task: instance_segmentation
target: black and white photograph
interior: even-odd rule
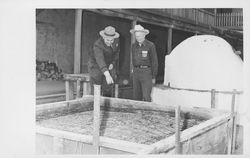
[[[242,8],[220,8],[134,9],[39,9],[36,12],[36,153],[41,154],[234,154],[243,154],[243,131],[241,121],[241,115],[244,111],[242,102],[243,84],[243,12]]]
[[[78,2],[40,0],[32,2],[28,0],[23,3],[4,0],[0,4],[0,106],[0,157],[79,157],[109,157],[132,156],[147,157],[164,155],[172,157],[177,156],[195,156],[203,157],[219,155],[223,157],[246,156],[250,153],[247,149],[249,145],[250,97],[250,74],[249,39],[250,32],[247,0],[213,2],[199,3],[195,0],[191,0],[189,4],[181,0],[166,2],[159,0],[152,2],[148,0],[128,1],[119,3],[113,0],[102,0]]]

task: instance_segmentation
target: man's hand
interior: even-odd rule
[[[113,64],[110,64],[108,69],[111,70],[113,69]]]
[[[110,74],[109,71],[105,71],[104,73],[106,80],[107,84],[113,84],[114,83],[113,79]]]
[[[152,80],[153,85],[154,84],[156,83],[156,79],[154,77]]]

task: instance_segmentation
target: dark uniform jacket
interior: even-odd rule
[[[115,39],[113,45],[112,43],[112,47],[108,47],[104,42],[103,38],[101,36],[94,44],[92,49],[89,55],[89,61],[88,65],[90,73],[93,72],[92,74],[95,73],[94,75],[101,75],[106,71],[108,71],[108,66],[111,64],[113,64],[115,68],[119,57],[119,39]],[[99,74],[96,74],[97,73]]]
[[[151,67],[152,73],[152,77],[155,78],[157,74],[158,70],[158,62],[156,50],[154,43],[146,39],[145,39],[141,46],[139,44],[137,41],[132,45],[132,53],[133,61],[132,59],[133,65],[134,67],[145,66]]]

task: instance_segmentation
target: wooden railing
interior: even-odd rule
[[[243,14],[241,13],[228,13],[216,14],[213,12],[208,11],[200,8],[199,9],[195,8],[179,8],[175,9],[144,9],[148,12],[159,15],[169,17],[186,22],[192,23],[199,24],[222,27],[242,27],[243,25]]]
[[[161,15],[171,17],[176,19],[176,18],[180,20],[197,24],[214,25],[215,23],[215,14],[211,12],[202,9],[188,8],[180,8],[176,9],[151,9],[146,11],[151,11],[149,12],[159,14]]]
[[[243,14],[241,13],[224,13],[220,14],[217,14],[216,17],[216,21],[215,26],[226,27],[242,27],[243,25]]]

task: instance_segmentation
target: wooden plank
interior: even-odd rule
[[[115,85],[115,96],[113,97],[118,98],[119,94],[119,87],[118,86],[120,85],[116,84]]]
[[[160,84],[162,85],[157,85],[153,86],[156,87],[160,89],[167,90],[167,89],[176,90],[183,90],[187,91],[202,92],[207,92],[211,93],[211,90],[204,90],[194,89],[186,88],[172,87],[168,85],[164,85]],[[231,94],[230,95],[234,93],[231,91],[215,91],[215,93],[227,94]],[[243,94],[243,91],[236,91],[235,93],[238,95]]]
[[[215,94],[216,90],[214,89],[212,89],[211,92],[211,108],[215,108]]]
[[[181,121],[180,114],[180,106],[177,106],[175,109],[175,154],[181,154],[181,150],[180,135],[180,119]]]
[[[88,83],[87,82],[83,82],[83,97],[88,94],[88,90],[87,92],[88,88]]]
[[[104,146],[110,148],[117,149],[122,151],[126,151],[132,153],[136,153],[141,150],[149,146],[150,145],[135,143],[127,141],[114,139],[106,137],[100,137],[101,142],[101,146]]]
[[[51,103],[36,105],[36,120],[53,117],[57,115],[67,114],[68,113],[79,112],[93,109],[93,96],[85,96],[85,97],[80,99],[74,100],[66,101]]]
[[[67,100],[72,100],[74,97],[74,87],[73,83],[69,81],[65,81],[66,96],[66,100],[69,101]]]
[[[36,100],[48,98],[61,97],[63,97],[67,94],[63,93],[59,93],[59,94],[45,95],[41,96],[37,96],[36,99]]]
[[[183,142],[182,146],[183,152],[182,154],[197,154],[195,155],[201,154],[205,155],[218,154],[226,154],[227,146],[227,124],[225,123],[206,132],[193,138],[189,141]]]
[[[94,121],[93,119],[94,124],[93,139],[93,146],[96,152],[96,154],[100,154],[100,141],[99,137],[100,131],[100,96],[101,86],[99,85],[94,85]]]
[[[64,74],[64,78],[65,80],[76,81],[78,80],[88,82],[90,81],[90,77],[89,73],[84,73],[80,74]]]
[[[69,81],[65,81],[65,86],[66,94],[65,98],[66,96],[66,101],[70,100],[69,97],[70,99],[69,95],[70,91],[69,93]]]
[[[231,118],[230,114],[225,114],[220,116],[219,116],[204,122],[200,124],[187,129],[183,131],[182,132],[181,139],[181,143],[185,142],[196,137],[205,133],[213,129],[222,125],[223,124],[228,124],[228,120]],[[138,152],[138,154],[155,154],[163,152],[161,151],[166,151],[166,152],[172,149],[174,149],[175,145],[175,135],[173,135],[165,139],[159,141],[145,148]],[[225,130],[225,128],[222,129]]]
[[[112,98],[108,98],[102,97],[101,104],[103,107],[105,100],[109,102],[109,105],[105,104],[105,107],[111,107],[123,109],[131,109],[131,110],[135,109],[152,110],[156,110],[165,111],[174,112],[175,108],[175,106],[160,105],[152,102],[148,102],[138,101],[128,99]],[[187,112],[196,116],[202,116],[203,119],[209,119],[215,116],[217,116],[225,112],[204,108],[199,107],[195,108],[182,107],[182,111],[185,113]]]
[[[53,138],[53,154],[63,154],[63,139],[59,137],[55,136]]]
[[[36,128],[36,133],[42,135],[47,135],[55,137],[67,139],[72,141],[83,142],[87,144],[92,144],[93,142],[93,137],[90,135],[81,134],[65,131],[50,128],[42,127],[37,125]],[[119,150],[131,153],[136,153],[141,150],[149,146],[149,145],[135,143],[127,141],[114,139],[106,137],[100,136],[100,146]]]
[[[66,131],[60,130],[49,128],[44,127],[40,126],[37,125],[36,128],[36,132],[37,134],[53,136],[54,137],[64,138],[75,141],[79,141],[84,142],[90,144],[93,142],[93,137],[89,135],[80,134]]]
[[[36,105],[36,112],[44,110],[48,110],[48,109],[50,110],[55,109],[61,107],[67,107],[65,106],[69,103],[70,105],[79,104],[82,106],[86,105],[82,103],[91,102],[93,103],[93,96],[91,95],[86,95],[84,98],[67,101],[64,101],[52,103],[48,103],[39,105]]]
[[[172,28],[168,28],[168,41],[167,46],[168,46],[167,50],[167,54],[170,54],[172,50]]]
[[[80,98],[80,86],[81,88],[80,84],[80,80],[77,80],[76,85],[76,98]]]
[[[132,75],[133,69],[133,59],[132,48],[132,44],[136,42],[135,35],[134,34],[130,34],[131,36],[130,51],[130,80],[132,80],[132,79],[133,73]],[[135,21],[134,19],[131,24],[131,29],[133,29],[137,23],[136,19]]]
[[[230,26],[233,26],[233,13],[230,13]]]
[[[228,139],[227,137],[228,141],[227,150],[227,154],[230,155],[232,154],[232,141],[233,137],[232,139],[233,135],[233,132],[232,134],[233,128],[233,120],[232,115],[231,117],[228,129]]]
[[[234,153],[236,148],[236,138],[237,130],[236,132],[237,128],[237,120],[236,113],[233,118],[233,133],[232,146],[232,153]]]
[[[233,121],[232,119],[233,124],[232,129],[232,152],[233,154],[235,150],[236,140],[236,120],[235,105],[236,93],[236,89],[233,90],[232,98],[231,109],[232,117]]]
[[[75,16],[75,32],[74,49],[74,72],[75,74],[79,74],[80,73],[81,61],[81,41],[82,25],[82,9],[76,9]]]

